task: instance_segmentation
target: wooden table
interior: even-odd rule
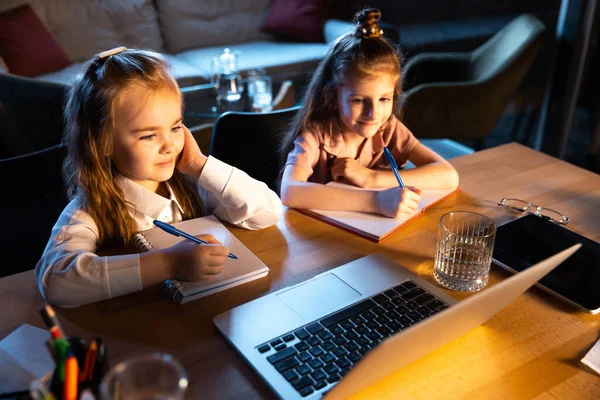
[[[448,198],[381,244],[375,244],[288,209],[276,226],[258,232],[232,228],[233,232],[272,269],[269,277],[182,306],[171,302],[159,288],[73,309],[58,309],[59,317],[67,334],[90,338],[97,335],[104,337],[109,350],[111,364],[140,352],[161,351],[171,353],[182,362],[191,379],[187,398],[226,398],[231,399],[274,398],[273,394],[252,369],[219,334],[212,324],[214,315],[265,294],[302,281],[320,273],[373,252],[383,252],[431,282],[436,228],[441,215],[452,210],[472,210],[486,214],[499,223],[516,217],[512,212],[496,205],[501,197],[514,197],[555,209],[571,217],[570,228],[599,242],[600,234],[600,176],[517,144],[509,144],[451,160],[460,175],[460,191]],[[600,398],[600,378],[579,361],[600,336],[600,318],[576,311],[534,287],[484,325],[406,367],[355,397],[380,399],[414,398],[421,399],[444,398],[497,398],[501,399]],[[44,326],[37,309],[43,302],[32,270],[0,279],[0,338],[24,323]],[[507,273],[493,266],[489,285],[507,277]],[[470,295],[448,292],[459,299]]]

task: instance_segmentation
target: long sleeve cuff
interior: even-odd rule
[[[110,257],[110,262],[106,267],[108,272],[107,283],[109,294],[109,298],[115,297],[133,292],[142,290],[143,287],[141,278],[139,254],[127,254],[129,255],[113,256]],[[104,259],[108,263],[108,257]]]

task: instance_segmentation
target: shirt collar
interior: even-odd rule
[[[171,203],[175,203],[182,215],[185,214],[173,191],[168,182],[165,182],[169,194],[169,198],[165,198],[147,189],[122,175],[117,174],[116,179],[118,185],[123,192],[126,202],[133,204],[135,211],[150,216],[155,217],[160,214],[163,209],[171,205]]]

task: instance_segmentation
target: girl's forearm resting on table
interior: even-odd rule
[[[350,210],[368,212],[379,212],[375,195],[375,191],[364,190],[362,191],[330,187],[321,184],[294,180],[283,180],[281,191],[282,203],[289,207],[295,208],[318,209],[341,210]]]
[[[401,170],[399,172],[403,182],[407,186],[413,186],[422,189],[444,189],[457,187],[459,182],[458,175],[453,167],[445,161],[439,161],[433,163],[427,164],[413,169]],[[375,176],[372,187],[379,187],[381,188],[398,186],[398,183],[392,170],[377,170]]]
[[[143,289],[148,287],[164,281],[172,277],[173,277],[172,259],[163,251],[151,251],[153,252],[141,253],[140,256],[140,273]]]

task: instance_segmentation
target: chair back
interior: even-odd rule
[[[488,79],[495,75],[499,75],[508,71],[511,76],[523,77],[543,44],[545,28],[543,24],[536,16],[525,14],[514,19],[507,25],[479,47],[472,52],[470,75],[470,80],[483,80]],[[510,71],[512,69],[518,69],[518,71]]]
[[[278,192],[278,184],[280,168],[279,157],[279,145],[282,136],[299,107],[265,113],[235,112],[229,112],[222,114],[217,120],[213,132],[210,154],[219,159],[246,172],[252,177],[265,183],[273,190]]]
[[[57,145],[40,151],[22,156],[0,160],[0,180],[3,186],[3,192],[0,202],[4,214],[1,219],[3,232],[0,242],[0,255],[1,259],[0,276],[5,276],[24,271],[34,268],[41,256],[50,236],[51,230],[68,201],[62,175],[62,164],[67,152],[66,145]]]
[[[68,90],[68,86],[59,83],[47,82],[17,76],[10,74],[0,74],[0,136],[0,142],[5,147],[1,157],[13,157],[27,154],[59,144],[62,139],[64,129],[63,112],[64,103]]]
[[[490,133],[514,95],[542,46],[544,39],[545,28],[541,21],[534,16],[525,14],[518,17],[481,46],[470,53],[442,53],[424,54],[417,56],[413,62],[409,62],[405,69],[405,74],[419,75],[420,64],[441,69],[451,68],[464,71],[462,80],[444,81],[424,81],[405,92],[402,105],[402,121],[418,138],[482,139]]]

